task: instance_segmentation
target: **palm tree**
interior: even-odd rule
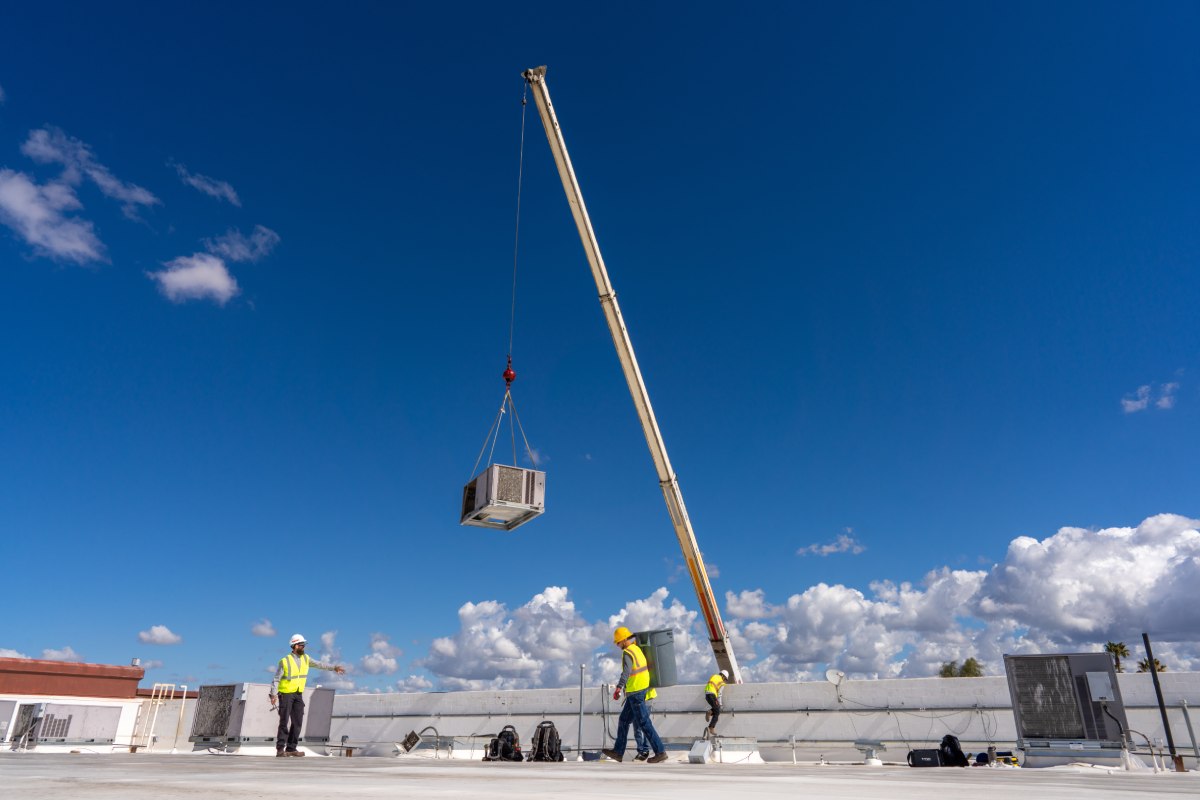
[[[1151,671],[1148,659],[1144,658],[1137,662],[1138,672],[1142,673]],[[1167,671],[1167,667],[1162,664],[1156,657],[1154,660],[1154,672],[1163,672]]]
[[[1104,646],[1104,651],[1112,655],[1115,662],[1115,670],[1119,673],[1123,672],[1121,658],[1130,658],[1130,652],[1127,646],[1122,642],[1114,642],[1110,641]]]

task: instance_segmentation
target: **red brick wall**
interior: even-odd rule
[[[146,674],[142,667],[108,665],[27,659],[0,658],[0,694],[17,694],[128,698],[136,697],[139,682]]]

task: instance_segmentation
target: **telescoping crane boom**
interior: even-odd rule
[[[672,468],[633,349],[583,198],[550,98],[546,82],[546,67],[542,66],[523,72],[532,91],[597,288],[601,305],[655,466],[670,516],[704,615],[710,641],[719,668],[728,670],[731,682],[741,683],[740,672],[722,620],[675,474]]]

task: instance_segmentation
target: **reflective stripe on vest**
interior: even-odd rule
[[[278,690],[279,694],[303,692],[305,687],[310,658],[306,653],[298,657],[290,654],[281,659],[279,663],[283,671]]]
[[[623,652],[631,658],[631,670],[625,686],[626,694],[640,691],[650,686],[650,673],[645,656],[637,644],[630,644]]]
[[[721,690],[726,683],[725,679],[718,673],[711,677],[707,685],[705,690],[707,694],[719,695]]]

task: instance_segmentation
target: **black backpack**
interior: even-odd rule
[[[969,766],[969,762],[961,747],[960,743],[957,737],[948,734],[942,739],[940,747],[941,758],[943,766],[951,766],[964,767]]]
[[[561,740],[555,725],[552,721],[542,721],[536,728],[532,737],[532,751],[528,757],[529,761],[561,762],[564,758],[561,749]]]
[[[496,736],[491,739],[482,761],[522,761],[523,759],[518,735],[515,728],[511,725],[505,725]]]

